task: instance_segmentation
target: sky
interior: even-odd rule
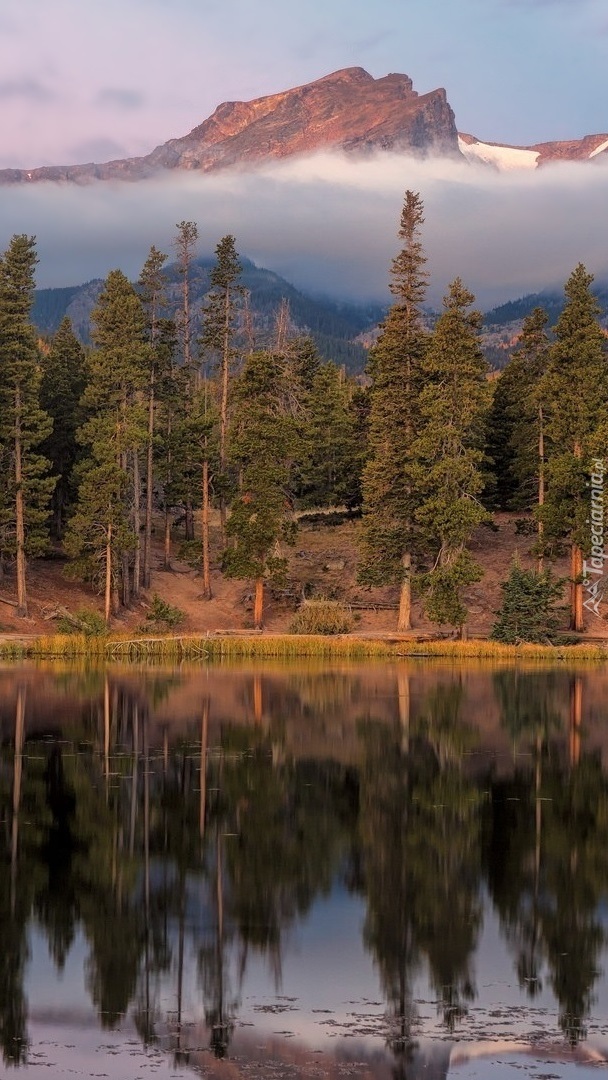
[[[420,94],[444,85],[460,129],[487,140],[524,144],[608,131],[608,7],[605,0],[374,0],[311,0],[294,6],[279,0],[160,0],[3,0],[0,10],[0,102],[2,121],[0,168],[75,163],[141,154],[201,123],[220,102],[274,93],[347,66],[362,66],[377,78],[393,70],[409,74]],[[436,293],[457,272],[455,244],[468,241],[463,271],[487,302],[556,283],[579,258],[596,273],[608,273],[608,236],[590,214],[602,214],[600,168],[560,172],[561,179],[465,176],[459,166],[451,173],[375,163],[366,172],[326,159],[253,177],[153,183],[135,194],[115,188],[5,190],[0,207],[0,245],[16,231],[38,234],[41,284],[64,284],[104,274],[116,264],[134,274],[152,243],[169,245],[177,220],[199,220],[207,253],[225,231],[238,232],[243,253],[261,260],[312,290],[377,298],[386,294],[387,271],[404,191],[412,172],[425,201]],[[510,250],[500,259],[495,247],[505,242]],[[519,237],[526,257],[515,258]],[[369,251],[367,277],[360,264]]]
[[[376,78],[393,71],[409,74],[420,93],[445,86],[460,129],[486,140],[525,143],[571,137],[607,130],[606,71],[608,64],[608,7],[605,0],[374,0],[310,0],[298,5],[279,0],[55,0],[3,0],[0,10],[0,93],[3,132],[0,167],[33,167],[46,164],[64,164],[144,153],[171,137],[182,136],[207,117],[220,102],[264,95],[309,81],[342,67],[363,66]]]

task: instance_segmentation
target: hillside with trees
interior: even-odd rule
[[[50,339],[37,336],[32,321],[36,256],[34,237],[15,236],[0,261],[0,354],[2,398],[0,513],[0,599],[6,630],[27,623],[31,581],[39,582],[34,623],[66,615],[76,627],[89,617],[75,614],[75,596],[108,626],[177,625],[193,630],[246,625],[288,627],[299,604],[305,624],[319,602],[343,606],[336,625],[416,632],[489,633],[500,604],[502,635],[543,637],[543,629],[522,624],[526,588],[546,613],[546,639],[553,640],[559,629],[602,634],[600,570],[589,580],[603,550],[602,486],[608,419],[608,349],[592,277],[581,264],[572,271],[556,325],[540,307],[526,317],[513,355],[500,378],[491,380],[481,341],[482,319],[465,284],[458,277],[447,289],[442,312],[431,327],[423,306],[428,282],[420,194],[407,191],[398,232],[402,245],[391,266],[392,303],[370,350],[364,387],[338,364],[324,358],[311,334],[300,333],[288,293],[277,298],[281,280],[268,274],[265,324],[252,310],[252,275],[260,286],[260,272],[240,256],[232,235],[220,238],[212,262],[197,258],[198,228],[193,221],[176,225],[175,263],[153,246],[136,285],[114,269],[96,292],[90,344],[82,344],[66,316]],[[567,585],[570,617],[554,618],[556,602]],[[513,630],[505,629],[505,611],[518,611]],[[515,553],[531,579],[509,566]],[[339,327],[339,311],[324,326]]]
[[[374,330],[385,311],[380,305],[341,302],[324,297],[310,297],[274,272],[257,266],[249,259],[241,257],[242,270],[240,281],[249,296],[248,307],[257,342],[262,348],[272,340],[277,309],[284,299],[289,303],[290,319],[294,333],[312,336],[323,358],[345,366],[349,372],[362,372],[366,366],[366,348],[357,340],[360,335]],[[41,334],[53,336],[64,317],[69,317],[75,332],[83,344],[91,345],[91,317],[103,287],[103,280],[95,280],[79,286],[35,290],[32,311],[32,321]],[[201,314],[205,296],[209,289],[214,261],[212,257],[193,257],[190,286],[193,304],[194,332],[202,332]],[[163,316],[174,317],[179,306],[180,290],[180,270],[177,262],[167,263],[164,274]]]

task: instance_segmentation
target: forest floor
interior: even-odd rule
[[[355,619],[354,633],[378,638],[395,633],[398,595],[396,587],[368,588],[356,584],[359,520],[336,525],[300,524],[295,546],[284,550],[289,562],[286,587],[277,591],[267,587],[264,627],[268,633],[286,633],[302,596],[324,596],[351,605]],[[124,609],[111,625],[114,632],[157,634],[157,627],[146,619],[154,593],[185,614],[177,632],[188,634],[252,629],[252,584],[224,578],[219,569],[219,529],[212,529],[212,601],[203,601],[201,573],[179,558],[180,537],[174,541],[170,570],[163,569],[160,530],[154,552],[151,588],[130,609]],[[54,633],[57,629],[52,614],[63,608],[73,613],[84,608],[102,611],[102,599],[88,586],[65,577],[66,561],[57,557],[33,562],[28,570],[29,618],[18,618],[13,607],[2,602],[2,598],[15,599],[15,581],[7,576],[0,584],[0,636],[31,636]],[[516,526],[521,514],[497,514],[492,528],[482,526],[475,535],[470,549],[483,568],[483,578],[463,593],[469,612],[468,637],[488,637],[501,601],[500,583],[507,577],[511,562],[516,552],[523,566],[535,565],[530,551],[534,538],[517,533]],[[429,622],[415,601],[412,614],[413,634],[423,636],[450,632]],[[585,635],[589,640],[608,639],[608,620],[588,615]],[[553,566],[555,575],[566,578],[569,565],[564,557]],[[562,626],[568,627],[566,614]]]

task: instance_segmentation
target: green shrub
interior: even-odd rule
[[[555,607],[563,589],[563,580],[557,580],[548,572],[539,573],[531,569],[523,569],[516,559],[511,567],[508,579],[501,586],[503,595],[501,609],[496,613],[497,620],[492,629],[491,639],[507,644],[516,644],[520,642],[543,643],[555,641],[558,622],[558,612]]]
[[[102,615],[93,609],[81,608],[75,612],[73,618],[68,615],[62,616],[57,619],[57,629],[59,633],[66,634],[83,634],[88,637],[101,636],[107,633],[107,629],[105,621]]]
[[[180,609],[163,600],[158,594],[154,594],[152,600],[152,605],[151,609],[146,616],[146,622],[152,624],[159,629],[175,629],[182,623],[185,617],[185,613]]]
[[[352,629],[354,620],[350,609],[340,602],[328,599],[304,600],[290,625],[290,632],[294,634],[321,634],[325,635],[349,633]]]

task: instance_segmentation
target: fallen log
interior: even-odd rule
[[[79,630],[86,632],[90,631],[90,627],[86,622],[79,618],[61,605],[50,611],[46,611],[43,615],[44,620],[48,621],[52,619],[62,618]]]

